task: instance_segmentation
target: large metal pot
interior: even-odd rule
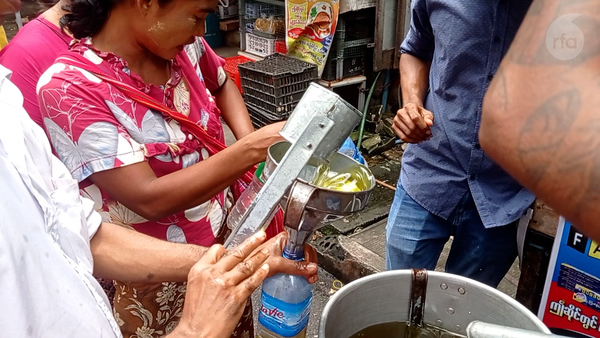
[[[433,271],[426,273],[426,288],[422,322],[459,334],[466,335],[465,331],[470,322],[477,320],[484,322],[550,334],[547,327],[531,312],[515,300],[494,288],[464,277],[446,273]],[[329,300],[322,314],[319,331],[319,338],[347,338],[363,329],[374,325],[393,322],[410,322],[413,315],[411,311],[414,298],[413,283],[413,272],[409,270],[398,270],[379,273],[354,281],[341,289]]]

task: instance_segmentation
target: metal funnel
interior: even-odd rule
[[[366,207],[369,198],[376,185],[375,180],[372,174],[366,190],[355,192],[346,192],[322,188],[309,183],[313,181],[320,161],[314,156],[304,167],[290,189],[286,191],[281,201],[281,205],[285,212],[285,218],[284,223],[289,234],[289,243],[299,250],[303,250],[303,245],[312,232],[320,228],[328,223],[362,210]],[[292,145],[288,142],[283,141],[273,145],[269,149],[269,153],[262,176],[267,179]],[[346,155],[336,153],[328,160],[332,172],[345,172],[354,167],[362,167],[370,173],[369,169]]]
[[[226,248],[230,246],[242,228],[249,229],[254,232],[262,228],[274,211],[284,193],[293,183],[309,160],[324,162],[336,153],[344,141],[361,119],[362,113],[343,100],[336,94],[318,85],[313,83],[304,94],[280,134],[291,143],[284,155],[278,159],[278,164],[268,177],[263,187],[245,213],[225,243]]]

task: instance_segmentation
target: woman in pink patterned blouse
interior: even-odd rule
[[[217,6],[217,0],[71,0],[69,13],[60,20],[79,42],[43,74],[38,84],[38,97],[45,127],[57,154],[79,182],[82,193],[95,201],[106,220],[165,240],[209,246],[218,241],[230,203],[226,189],[238,178],[255,164],[265,159],[267,147],[281,139],[278,133],[282,125],[277,123],[254,132],[240,92],[223,70],[224,61],[214,53],[201,37],[204,33],[204,19]],[[179,323],[186,285],[174,282],[156,285],[115,282],[117,290],[114,301],[115,315],[125,337],[157,337],[169,333]],[[82,57],[101,72],[141,91],[169,108],[187,116],[215,139],[224,142],[221,116],[232,130],[238,141],[229,148],[210,156],[205,144],[172,118],[132,100],[119,89],[68,61],[69,55],[78,58]],[[234,336],[253,336],[251,310],[242,319]],[[282,262],[279,271],[299,270]],[[312,281],[316,280],[316,269],[305,273]]]

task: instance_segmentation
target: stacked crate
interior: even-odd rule
[[[271,17],[276,18],[281,22],[285,22],[285,2],[282,1],[281,5],[263,3],[261,2],[247,1],[244,7],[244,38],[245,44],[240,47],[245,51],[258,56],[263,57],[273,54],[277,51],[276,44],[284,40],[285,34],[285,24],[281,28],[274,32],[268,33],[263,32],[256,28],[255,23],[260,18],[267,18]]]
[[[325,67],[323,72],[321,78],[328,81],[337,80],[352,76],[363,75],[365,67],[365,57],[374,41],[375,13],[373,8],[341,14]]]
[[[280,54],[274,54],[260,61],[250,63],[240,64],[239,69],[244,96],[253,124],[258,128],[274,122],[282,121],[287,119],[312,81],[316,80],[318,76],[317,66]]]

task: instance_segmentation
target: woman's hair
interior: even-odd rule
[[[41,14],[52,7],[61,0],[37,0],[36,2],[37,6],[36,15],[37,16]]]
[[[62,29],[67,28],[74,38],[79,39],[90,36],[96,35],[102,28],[106,22],[114,6],[122,2],[124,0],[72,0],[64,8],[68,13],[61,18],[60,23]],[[159,5],[162,6],[172,0],[158,0]]]

